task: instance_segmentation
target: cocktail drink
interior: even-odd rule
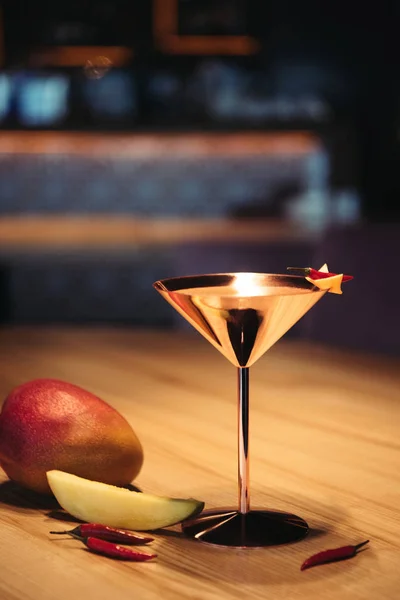
[[[311,308],[317,303],[328,290],[320,288],[301,276],[249,273],[225,273],[172,278],[159,281],[154,284],[155,289],[196,329],[237,368],[238,378],[238,477],[239,499],[237,508],[209,510],[192,520],[183,523],[182,528],[187,535],[211,544],[239,547],[276,545],[296,541],[304,537],[308,531],[308,524],[302,519],[292,514],[269,510],[252,510],[250,506],[249,485],[249,368]]]

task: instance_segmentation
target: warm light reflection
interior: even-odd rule
[[[241,296],[248,296],[259,295],[260,291],[260,286],[258,280],[258,276],[253,273],[238,273],[234,279],[233,286],[237,294]]]
[[[176,54],[221,55],[251,55],[257,53],[260,49],[260,43],[254,38],[247,35],[183,35],[179,34],[180,25],[179,4],[178,0],[155,0],[154,7],[154,36],[162,50],[167,53]]]

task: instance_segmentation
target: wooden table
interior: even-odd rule
[[[121,563],[86,552],[75,540],[50,537],[49,530],[66,525],[54,519],[54,504],[29,498],[1,475],[0,500],[0,600],[109,599],[167,600],[192,599],[357,600],[398,599],[400,579],[400,440],[400,380],[399,361],[351,354],[305,344],[281,341],[251,369],[251,472],[253,505],[293,511],[307,519],[313,531],[306,540],[293,545],[262,549],[227,549],[211,547],[183,538],[177,526],[156,535],[157,561],[143,564]],[[93,391],[118,408],[128,418],[145,447],[145,463],[136,483],[142,490],[159,494],[204,499],[208,507],[236,504],[236,380],[234,368],[197,334],[72,328],[68,329],[1,329],[0,334],[0,385],[2,398],[14,385],[38,377],[53,377],[68,380]],[[302,560],[320,550],[370,538],[370,547],[352,560],[300,572]]]

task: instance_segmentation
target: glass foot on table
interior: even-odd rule
[[[185,535],[205,543],[228,547],[263,547],[284,544],[298,541],[304,538],[309,530],[307,523],[298,516],[284,512],[264,510],[252,510],[245,514],[233,509],[204,511],[199,517],[185,521],[182,525],[182,529]]]

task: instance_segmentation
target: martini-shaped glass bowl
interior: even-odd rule
[[[301,276],[254,273],[224,273],[170,278],[155,282],[154,287],[179,313],[237,368],[238,378],[238,487],[239,495],[238,508],[207,510],[197,517],[182,524],[183,531],[189,536],[210,544],[238,547],[260,547],[288,543],[302,539],[308,532],[308,524],[297,515],[271,510],[252,510],[250,506],[249,483],[249,368],[305,314],[326,294]]]

